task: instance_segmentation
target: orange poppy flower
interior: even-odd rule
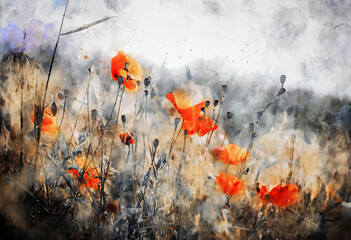
[[[261,200],[262,202],[266,203],[268,202],[273,204],[279,207],[287,207],[295,205],[298,199],[298,194],[299,188],[294,184],[288,184],[284,186],[283,187],[280,183],[278,185],[268,192],[268,188],[265,186],[259,187],[259,185],[256,189],[256,193],[257,195]]]
[[[234,195],[244,191],[245,186],[244,185],[244,181],[236,178],[235,176],[221,172],[217,178],[216,179],[216,184],[220,187],[221,191],[227,195]]]
[[[218,147],[214,149],[213,148],[212,154],[216,159],[222,161],[226,164],[228,164],[237,165],[243,161],[244,161],[247,151],[235,144],[229,144],[224,147]],[[248,160],[250,157],[250,152],[247,157]]]
[[[216,130],[219,126],[214,126],[214,123],[211,118],[201,116],[202,109],[206,107],[206,102],[204,101],[193,106],[190,98],[181,92],[176,92],[172,93],[168,93],[167,98],[173,105],[181,115],[184,121],[183,126],[183,131],[187,130],[187,134],[189,135],[197,133],[200,137],[206,134],[210,131]]]
[[[128,55],[121,51],[119,51],[117,55],[111,59],[111,74],[112,78],[116,81],[118,81],[118,77],[121,76],[124,78],[123,84],[127,90],[132,91],[136,91],[138,88],[137,81],[142,81],[143,79],[143,71],[140,64],[132,57]],[[125,67],[126,62],[130,63],[129,64],[129,71],[126,70]],[[130,78],[126,79],[129,73]]]
[[[54,136],[58,133],[58,125],[53,114],[52,113],[50,108],[45,108],[42,121],[42,126],[41,131],[49,135]],[[31,116],[31,120],[34,124],[34,107]]]
[[[214,120],[213,122],[211,118],[206,117],[200,118],[202,117],[198,117],[198,118],[191,121],[184,121],[183,125],[183,129],[184,131],[187,130],[187,135],[191,135],[197,133],[199,137],[203,136],[209,132],[210,131],[215,131],[218,127],[216,124],[214,127]]]
[[[119,137],[120,137],[121,142],[125,144],[125,145],[129,145],[133,143],[134,143],[134,141],[132,137],[133,137],[133,135],[131,132],[131,136],[127,133],[121,133]]]
[[[173,105],[181,115],[184,120],[187,121],[192,121],[197,118],[198,118],[201,112],[201,109],[205,107],[205,101],[204,101],[193,106],[192,105],[191,99],[184,94],[180,92],[177,92],[173,93],[168,93],[167,95],[167,99],[170,100]]]
[[[95,168],[87,168],[83,176],[85,181],[87,184],[89,188],[94,188],[92,189],[98,190],[100,189],[100,185],[101,179],[99,178]],[[86,162],[85,158],[76,157],[75,159],[77,164],[80,168],[84,168],[86,163]],[[78,181],[79,173],[77,169],[76,169],[69,169],[68,172],[73,173],[75,176]],[[86,184],[82,183],[82,186],[85,187],[85,185]]]

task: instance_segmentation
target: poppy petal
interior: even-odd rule
[[[218,160],[225,162],[223,163],[228,163],[229,161],[229,154],[226,148],[224,147],[217,147],[213,149],[212,152],[213,157]]]
[[[201,109],[205,107],[205,101],[202,102],[191,107],[181,111],[182,118],[187,121],[196,121],[198,119],[201,112]]]
[[[191,108],[192,107],[192,103],[191,99],[182,92],[180,91],[176,91],[176,92],[167,94],[167,99],[170,101],[180,114],[187,109]],[[200,110],[201,112],[201,107]],[[190,109],[189,111],[191,111]]]
[[[247,151],[235,144],[228,144],[226,147],[227,152],[228,150],[230,164],[236,165],[244,161],[245,157],[247,153]],[[248,160],[250,158],[250,154],[248,154],[247,157]]]
[[[272,189],[268,192],[268,188],[267,187],[263,185],[262,187],[258,189],[256,193],[260,199],[264,202],[268,202],[279,207],[287,207],[295,205],[298,199],[298,194],[299,188],[294,184],[288,184],[284,186],[280,184],[277,185],[277,186]]]
[[[221,172],[217,178],[216,179],[216,184],[220,187],[221,191],[227,195],[234,195],[244,191],[245,186],[244,185],[244,181],[236,178],[235,176]]]
[[[200,127],[198,132],[198,136],[200,137],[205,135],[206,134],[210,131],[212,130],[213,131],[217,129],[219,127],[217,126],[212,126],[214,125],[214,121],[211,118],[205,117],[201,120],[200,121]]]
[[[111,59],[111,74],[112,78],[116,81],[118,81],[118,77],[121,76],[124,78],[123,85],[124,85],[126,90],[133,91],[137,90],[138,88],[136,84],[136,81],[142,81],[143,76],[143,72],[140,64],[132,57],[128,55],[121,51],[119,51],[117,55]],[[125,69],[125,65],[127,61],[129,64],[129,71],[127,72]],[[127,74],[131,75],[133,79],[134,80],[127,80]]]

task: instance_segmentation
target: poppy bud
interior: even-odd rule
[[[174,125],[175,123],[175,127],[177,127],[180,122],[180,118],[175,118]]]
[[[53,102],[51,106],[51,111],[54,117],[56,115],[57,111],[57,106],[55,102]]]
[[[156,149],[157,148],[159,144],[159,140],[156,138],[155,137],[153,144],[154,148]]]
[[[147,91],[149,90],[145,90],[144,92],[146,97],[147,97],[149,92]]]
[[[254,129],[254,123],[250,123],[249,126],[250,130],[253,131]]]
[[[234,136],[236,136],[240,134],[242,130],[239,128],[238,130],[237,128],[234,132]]]
[[[214,102],[214,107],[216,107],[218,105],[219,101],[217,98]]]
[[[210,105],[210,101],[206,101],[205,103],[205,107],[208,107]]]
[[[118,79],[118,84],[121,85],[123,84],[124,80],[125,79],[121,76],[119,76]]]
[[[280,80],[281,84],[284,84],[286,80],[286,76],[285,75],[281,75]]]
[[[137,79],[136,83],[138,87],[140,86],[141,82],[138,80]]]
[[[91,116],[93,121],[96,121],[97,119],[97,117],[98,113],[96,109],[93,109],[91,112]]]
[[[59,93],[57,97],[59,100],[62,100],[64,97],[62,93]]]
[[[153,87],[150,92],[150,96],[152,99],[155,94],[155,91]]]
[[[279,95],[281,95],[286,92],[286,89],[282,87],[279,91],[278,94]]]
[[[187,70],[187,74],[186,75],[188,79],[191,79],[192,77],[191,72],[188,68]]]
[[[223,85],[221,86],[223,95],[226,93],[227,89],[227,85]]]
[[[149,76],[145,78],[144,81],[144,85],[146,88],[150,85],[151,81],[151,77]]]
[[[126,117],[127,116],[123,115],[121,117],[122,122],[125,123],[126,121]]]
[[[69,94],[69,90],[65,89],[64,91],[64,95],[66,98]]]
[[[233,117],[233,113],[229,111],[227,113],[227,117],[228,121]]]

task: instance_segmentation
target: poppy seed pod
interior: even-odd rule
[[[159,144],[159,140],[156,138],[155,137],[153,144],[154,148],[156,149],[157,148]]]
[[[125,123],[126,121],[126,117],[127,116],[123,115],[121,117],[122,122]]]
[[[260,119],[261,119],[262,116],[264,111],[263,110],[259,110],[257,113],[257,118]]]
[[[210,105],[210,101],[206,101],[205,103],[205,107],[208,107]]]
[[[184,135],[187,135],[188,131],[186,130],[184,130]]]
[[[227,113],[227,117],[228,121],[233,117],[233,113],[229,111]]]
[[[223,85],[221,86],[223,95],[226,93],[227,89],[227,85]]]
[[[57,96],[58,99],[61,100],[64,98],[63,94],[61,93],[60,92]]]
[[[153,98],[155,94],[155,91],[153,87],[150,92],[150,97]]]
[[[118,79],[118,85],[121,86],[123,84],[124,78],[121,76],[119,76]]]
[[[149,92],[147,91],[149,90],[145,90],[144,92],[146,97],[147,97]]]
[[[137,79],[136,83],[138,87],[140,86],[141,82],[138,80]]]
[[[219,101],[217,98],[214,102],[214,107],[216,107],[218,105]]]
[[[284,84],[286,80],[286,76],[285,75],[281,75],[280,80],[281,84]]]
[[[175,123],[175,127],[177,127],[180,122],[180,118],[175,118],[174,125]]]
[[[146,88],[150,85],[151,81],[151,77],[149,76],[145,78],[144,81],[144,85]]]
[[[57,111],[57,106],[55,102],[53,102],[51,106],[51,111],[54,117],[56,115]]]
[[[286,92],[286,89],[282,87],[279,91],[278,94],[279,95],[281,95]]]
[[[96,121],[97,119],[97,117],[98,113],[96,109],[92,109],[94,110],[91,110],[91,116],[93,121]]]
[[[66,89],[64,91],[64,96],[67,97],[69,95],[69,91],[70,90]]]

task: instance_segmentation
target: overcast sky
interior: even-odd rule
[[[283,1],[277,0],[255,1],[251,0],[235,1],[214,1],[204,0],[200,1],[130,0],[70,0],[63,28],[65,32],[108,16],[117,16],[117,17],[87,30],[62,37],[59,47],[59,55],[73,66],[85,64],[89,61],[108,63],[118,50],[122,50],[134,56],[144,65],[151,67],[160,67],[166,59],[165,67],[172,71],[178,71],[200,63],[214,66],[219,73],[229,79],[233,76],[238,79],[242,76],[262,77],[262,81],[269,81],[284,74],[288,77],[287,88],[301,87],[322,94],[349,94],[351,90],[351,9],[351,0],[308,0]],[[1,55],[8,49],[6,42],[14,42],[14,34],[8,34],[8,30],[16,27],[29,33],[25,49],[32,57],[43,53],[37,49],[44,49],[46,55],[53,48],[64,8],[65,0],[2,0],[0,4],[1,14],[0,24],[1,30]]]

